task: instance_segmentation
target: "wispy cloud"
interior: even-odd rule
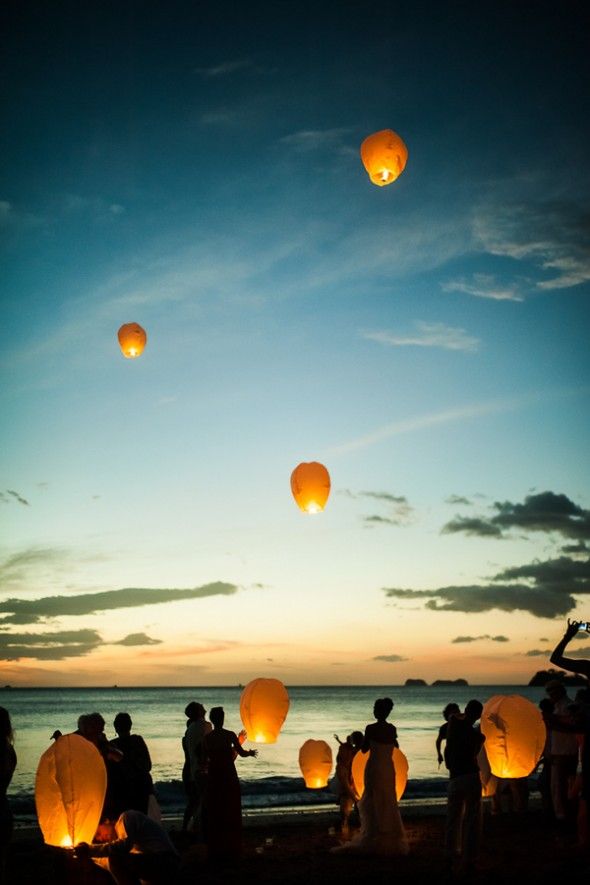
[[[388,346],[413,346],[431,348],[440,348],[453,351],[476,352],[479,346],[479,339],[470,335],[462,328],[452,327],[442,323],[436,323],[416,322],[417,332],[413,334],[399,334],[389,331],[363,332],[364,339],[372,340]]]
[[[228,60],[209,67],[195,67],[194,72],[207,79],[216,79],[229,76],[239,71],[243,71],[254,66],[253,61],[247,58]]]
[[[94,630],[82,629],[82,630],[47,633],[16,633],[0,632],[0,660],[18,660],[22,658],[33,658],[39,660],[62,660],[66,658],[84,656],[98,648],[102,643],[101,635]]]
[[[389,663],[395,663],[404,662],[410,659],[396,654],[384,654],[382,655],[373,656],[372,660],[377,661],[381,661]]]
[[[30,506],[29,501],[27,500],[21,495],[17,492],[13,490],[6,490],[6,494],[11,496],[19,503],[25,506]]]
[[[149,637],[146,633],[141,632],[139,633],[129,634],[117,642],[111,644],[129,647],[133,647],[151,645],[161,644],[162,640]]]
[[[450,641],[454,644],[470,643],[482,640],[490,640],[495,642],[504,643],[509,641],[508,637],[501,635],[492,636],[488,634],[476,636],[458,636]]]
[[[524,300],[523,296],[514,285],[502,285],[498,283],[493,275],[481,273],[474,273],[470,279],[464,278],[453,280],[440,284],[444,292],[461,292],[476,297],[500,301],[513,301],[520,302]]]
[[[472,502],[467,498],[463,496],[452,494],[445,499],[445,503],[452,505],[458,505],[471,506]]]
[[[181,589],[127,588],[119,590],[80,594],[69,596],[54,596],[31,600],[13,598],[0,602],[0,612],[7,612],[13,617],[17,614],[21,619],[20,623],[24,623],[24,618],[29,616],[32,623],[42,618],[53,618],[65,616],[80,616],[94,614],[99,612],[127,608],[135,608],[148,605],[168,603],[183,600],[194,600],[217,596],[226,596],[235,594],[240,589],[236,585],[218,581],[195,588]]]
[[[286,135],[279,139],[279,143],[283,144],[299,152],[305,153],[333,146],[338,143],[352,131],[348,128],[330,128],[332,129],[312,130],[302,130]]]
[[[491,202],[478,208],[474,220],[474,233],[476,241],[485,251],[495,255],[511,257],[516,260],[529,260],[541,271],[549,271],[550,277],[535,283],[538,290],[555,290],[572,287],[590,280],[590,250],[588,246],[588,215],[586,207],[570,201],[556,201],[517,203],[507,200],[501,203]]]

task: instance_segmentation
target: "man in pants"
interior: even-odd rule
[[[474,867],[478,855],[481,829],[481,783],[477,756],[483,745],[485,738],[475,723],[480,719],[483,707],[478,700],[470,700],[465,708],[464,714],[456,714],[449,719],[446,748],[444,756],[449,775],[445,848],[451,864],[458,871],[468,871]]]

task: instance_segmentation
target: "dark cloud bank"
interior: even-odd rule
[[[387,598],[402,600],[424,599],[426,608],[437,611],[482,612],[498,609],[505,611],[524,610],[538,617],[551,618],[565,615],[576,606],[576,596],[590,595],[590,559],[585,541],[590,540],[590,512],[577,505],[565,495],[548,491],[526,497],[523,503],[497,502],[492,506],[492,516],[472,517],[457,516],[443,527],[443,533],[459,533],[501,539],[516,531],[520,534],[539,532],[575,539],[578,543],[564,547],[561,552],[570,554],[505,569],[490,577],[481,585],[454,585],[425,590],[417,590],[398,588],[383,588]]]
[[[22,658],[32,658],[38,660],[63,660],[67,658],[85,656],[99,647],[105,645],[140,646],[159,644],[161,640],[151,638],[144,633],[131,634],[116,642],[106,644],[97,631],[90,629],[75,630],[40,633],[11,633],[0,630],[0,660],[18,660]]]

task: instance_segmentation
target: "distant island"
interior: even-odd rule
[[[550,681],[558,681],[568,686],[588,686],[588,680],[583,676],[578,674],[572,675],[566,673],[560,670],[549,669],[539,671],[534,675],[528,684],[530,686],[544,686]]]
[[[467,680],[461,678],[454,680],[447,680],[441,679],[435,680],[432,684],[432,686],[469,686]],[[427,687],[427,682],[422,679],[414,679],[410,678],[405,680],[404,687]]]

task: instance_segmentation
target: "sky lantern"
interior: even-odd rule
[[[395,770],[395,782],[397,799],[400,800],[404,793],[407,785],[409,767],[407,758],[403,752],[396,746],[392,753],[392,757]],[[366,752],[359,751],[355,754],[352,765],[352,775],[354,783],[358,796],[361,797],[364,791],[364,774],[370,751]]]
[[[124,356],[129,359],[134,359],[141,355],[145,347],[147,340],[147,335],[144,329],[138,323],[129,323],[121,326],[118,331],[118,339],[121,350]]]
[[[330,477],[327,468],[318,462],[301,462],[293,471],[291,475],[291,490],[296,502],[300,509],[309,514],[314,514],[323,511],[329,496],[331,485]]]
[[[92,842],[101,816],[106,790],[106,769],[102,757],[94,744],[79,735],[69,734],[59,737],[41,756],[36,774],[35,798],[38,821],[46,844],[66,848],[74,847],[81,842]]]
[[[306,787],[313,789],[318,789],[327,786],[332,767],[332,751],[327,741],[308,739],[301,747],[299,751],[299,765],[305,780]]]
[[[363,141],[360,150],[361,158],[372,182],[380,187],[390,184],[396,180],[403,171],[407,163],[408,153],[407,147],[399,135],[390,129],[385,129],[372,134]]]
[[[485,703],[481,718],[481,729],[486,738],[485,749],[492,775],[502,778],[516,778],[527,777],[534,769],[542,754],[546,738],[546,731],[540,710],[530,701],[519,695],[495,695]]]
[[[276,742],[281,728],[287,715],[289,707],[289,698],[287,690],[281,681],[273,678],[258,678],[246,684],[240,699],[240,715],[249,740],[254,742],[267,744]]]

